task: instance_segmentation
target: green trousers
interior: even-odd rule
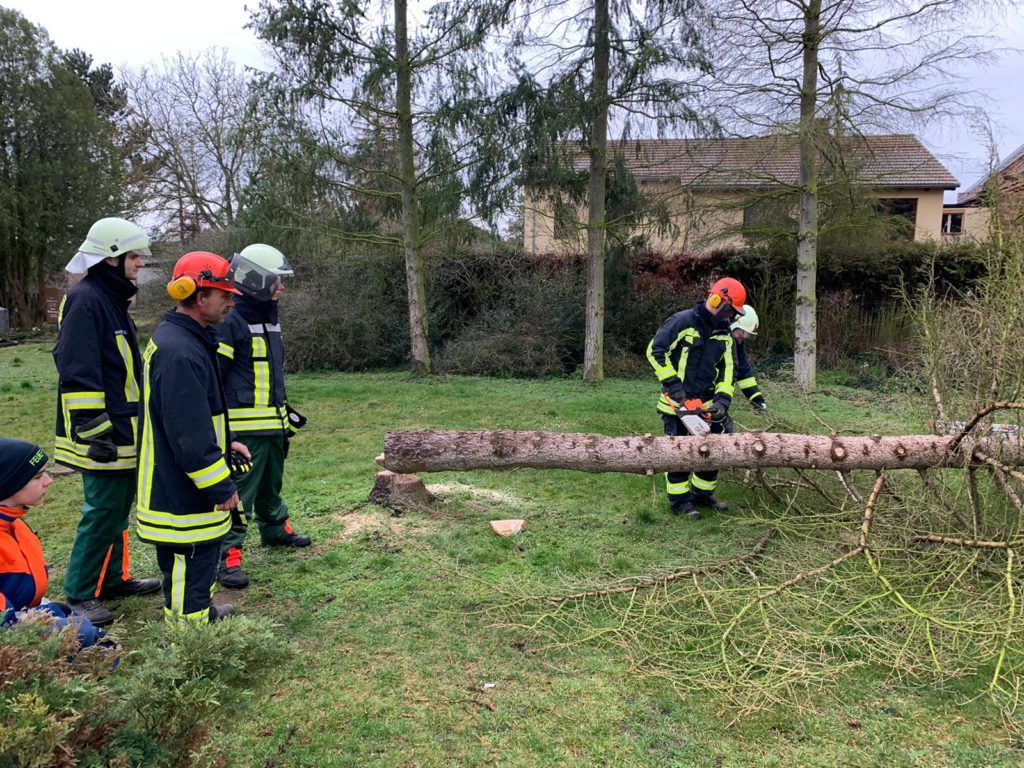
[[[236,483],[247,521],[255,520],[259,528],[262,543],[267,544],[284,538],[286,524],[288,520],[288,508],[281,496],[285,457],[284,452],[285,438],[281,436],[247,436],[243,434],[237,438],[249,448],[252,460],[252,468],[248,473],[234,478]],[[247,525],[234,521],[231,530],[221,542],[221,558],[228,564],[237,565],[236,558],[240,558],[240,551],[246,535]]]
[[[64,592],[70,600],[83,600],[97,598],[103,589],[117,586],[129,578],[128,520],[136,491],[135,473],[113,474],[90,472],[81,472],[84,489],[84,502],[64,582]]]

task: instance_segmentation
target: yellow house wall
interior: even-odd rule
[[[672,224],[670,231],[659,232],[653,223],[643,224],[634,234],[646,234],[651,250],[667,253],[689,252],[698,253],[716,248],[742,246],[744,241],[740,231],[743,221],[743,207],[748,197],[747,193],[688,191],[667,182],[648,182],[643,184],[644,191],[669,207]],[[552,205],[547,199],[526,193],[524,205],[524,249],[530,253],[554,253],[561,254],[584,251],[586,244],[586,209],[577,210],[576,236],[561,240],[554,237],[554,214]],[[943,191],[939,189],[892,188],[872,191],[877,198],[912,198],[917,200],[914,241],[942,240],[941,225],[943,210]],[[987,230],[987,213],[986,209],[966,208],[964,231],[980,239],[976,233]]]

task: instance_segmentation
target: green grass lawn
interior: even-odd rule
[[[500,428],[595,432],[611,435],[659,433],[654,381],[611,381],[596,389],[575,380],[526,381],[462,378],[419,380],[403,374],[317,374],[292,375],[289,398],[310,419],[289,458],[285,489],[295,527],[313,536],[313,547],[295,552],[268,551],[249,541],[244,562],[253,584],[245,591],[217,595],[236,603],[241,613],[274,623],[295,648],[242,719],[217,723],[212,739],[239,766],[1018,766],[1024,754],[985,693],[984,676],[941,687],[863,669],[830,687],[810,691],[797,703],[741,712],[714,686],[684,693],[635,669],[617,648],[599,643],[553,644],[493,609],[518,590],[552,592],[727,556],[749,548],[756,529],[727,513],[696,524],[671,518],[659,483],[653,500],[651,479],[638,476],[533,471],[449,473],[424,478],[439,497],[432,509],[396,517],[366,502],[386,431],[416,428]],[[830,428],[891,434],[922,431],[923,422],[903,397],[828,385],[809,399],[768,380],[770,416],[760,421],[742,401],[734,410],[741,427],[826,433]],[[52,445],[56,379],[46,344],[0,350],[0,434]],[[52,564],[50,595],[57,599],[81,501],[81,482],[73,475],[57,479],[45,504],[29,516]],[[117,634],[129,648],[140,624],[161,621],[158,599],[136,598],[118,604]],[[496,537],[487,522],[507,517],[527,517],[528,529],[512,540]],[[153,549],[136,542],[132,570],[141,577],[157,574]],[[742,510],[750,492],[726,471],[719,494]]]

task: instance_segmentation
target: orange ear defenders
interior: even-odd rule
[[[186,274],[173,279],[167,284],[166,289],[171,298],[177,301],[182,301],[195,293],[198,288],[198,283],[205,280],[214,280],[211,270],[203,270],[195,278]]]

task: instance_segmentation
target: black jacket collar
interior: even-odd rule
[[[192,333],[198,337],[207,345],[211,347],[216,348],[218,342],[216,334],[212,327],[205,327],[186,314],[185,314],[172,309],[165,312],[164,321],[180,327]]]

